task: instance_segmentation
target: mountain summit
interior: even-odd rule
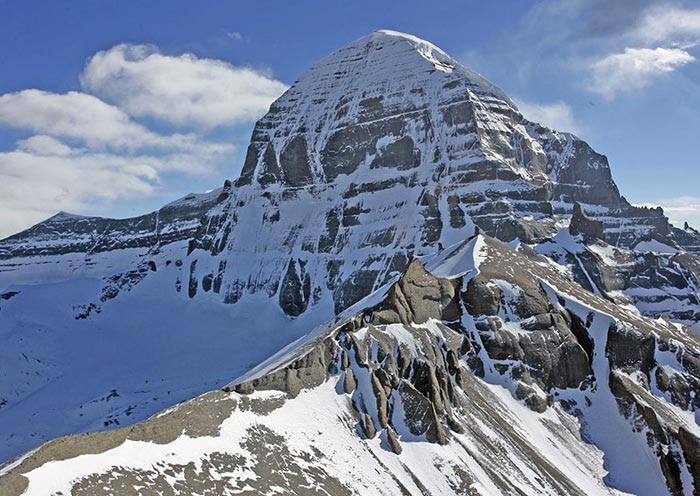
[[[337,51],[310,68],[255,125],[240,177],[213,192],[184,197],[148,215],[120,220],[60,214],[0,242],[0,357],[8,370],[0,384],[0,457],[5,460],[61,435],[108,431],[52,441],[0,469],[0,493],[127,493],[135,487],[152,487],[157,492],[266,492],[278,487],[285,492],[348,494],[497,494],[517,491],[527,494],[690,494],[699,488],[700,340],[700,235],[673,227],[661,210],[630,206],[615,185],[607,159],[577,137],[528,121],[502,91],[428,42],[394,31],[377,31]],[[173,408],[139,423],[165,407]]]
[[[256,126],[239,183],[248,183],[255,179],[263,186],[277,179],[292,186],[302,186],[322,182],[332,182],[340,175],[351,175],[357,171],[366,153],[375,152],[371,145],[385,134],[381,149],[393,144],[386,136],[398,137],[402,134],[426,134],[431,118],[439,122],[445,117],[439,114],[454,103],[478,100],[502,109],[516,112],[507,96],[481,76],[467,69],[432,44],[409,35],[390,31],[378,31],[334,53],[313,66],[271,107],[270,111]],[[407,156],[403,167],[409,167],[414,159],[420,163],[419,150],[421,143],[404,141],[389,148]],[[366,135],[348,135],[347,127],[364,129]],[[353,152],[336,149],[339,144],[348,147],[355,145]],[[427,155],[422,162],[431,164],[431,156]]]

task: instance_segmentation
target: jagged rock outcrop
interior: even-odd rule
[[[464,407],[454,389],[468,386],[467,373],[489,380],[489,375],[507,383],[514,398],[521,400],[532,410],[541,413],[552,407],[563,391],[582,391],[583,404],[566,395],[565,408],[586,418],[581,409],[595,399],[602,380],[608,387],[624,418],[629,418],[635,431],[643,422],[653,435],[647,437],[648,450],[660,459],[657,467],[670,494],[685,494],[698,488],[680,475],[697,472],[695,451],[700,431],[675,420],[674,408],[700,412],[694,392],[700,387],[700,341],[688,330],[678,332],[672,325],[643,320],[597,298],[586,315],[569,307],[560,296],[553,298],[553,287],[575,300],[586,292],[524,256],[537,257],[531,250],[520,255],[487,239],[487,259],[478,266],[478,274],[441,279],[434,276],[417,260],[412,261],[403,277],[386,291],[385,301],[364,311],[361,318],[356,318],[338,328],[336,340],[344,358],[333,361],[305,360],[320,367],[315,379],[319,385],[324,371],[331,375],[338,370],[325,364],[340,362],[340,369],[354,386],[342,389],[353,396],[353,407],[363,419],[363,433],[374,438],[376,425],[385,430],[390,449],[400,454],[400,443],[395,433],[405,426],[396,422],[390,398],[401,398],[403,421],[411,434],[441,445],[447,442],[451,432],[465,432],[452,413]],[[391,326],[399,326],[421,344],[418,350],[434,350],[429,354],[409,352]],[[605,337],[596,334],[594,312],[613,312]],[[606,363],[611,375],[602,377],[594,364],[594,353]],[[356,381],[361,384],[363,374],[373,397],[369,405]],[[445,308],[458,307],[457,318],[445,319]],[[459,333],[439,322],[459,322]],[[237,390],[250,392],[252,388],[243,383]],[[452,250],[463,252],[470,243]],[[474,246],[480,237],[469,242]],[[298,369],[296,362],[288,367]]]
[[[605,235],[603,222],[590,219],[584,212],[579,202],[575,202],[569,227],[569,232],[575,236],[580,234],[590,239],[599,239],[605,241]]]
[[[406,271],[399,281],[390,288],[388,300],[372,314],[372,322],[378,324],[401,323],[416,323],[421,324],[438,315],[442,320],[453,321],[459,320],[461,312],[457,301],[455,297],[456,289],[453,282],[445,279],[438,279],[428,273],[418,259],[414,259],[409,265]]]

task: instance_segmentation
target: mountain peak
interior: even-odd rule
[[[446,155],[448,146],[464,149],[463,144],[448,144],[434,132],[445,125],[460,128],[454,132],[465,137],[482,125],[505,128],[491,122],[505,116],[520,116],[507,95],[480,75],[466,68],[435,45],[411,35],[382,29],[368,35],[336,51],[312,66],[271,107],[268,113],[256,124],[239,184],[257,183],[264,188],[279,183],[294,187],[335,182],[339,176],[366,176],[370,169],[381,169],[380,173],[391,176],[391,170],[408,171],[419,170],[424,179],[431,176],[438,160],[435,153]],[[483,117],[472,118],[481,111]]]
[[[47,221],[54,221],[54,222],[58,221],[73,220],[86,217],[84,216],[64,211],[59,211],[58,213],[50,217]]]
[[[358,50],[366,57],[371,57],[373,52],[388,49],[383,55],[389,67],[407,64],[412,64],[416,70],[426,69],[432,72],[436,70],[446,74],[455,73],[454,76],[468,80],[475,89],[485,93],[489,93],[498,98],[512,104],[508,96],[501,90],[481,75],[467,68],[435,44],[411,34],[387,29],[381,29],[369,34],[342,48],[333,53],[317,64],[324,66],[326,62],[343,58],[346,52]]]
[[[352,46],[357,44],[361,45],[369,42],[373,44],[377,47],[396,43],[407,42],[417,50],[423,49],[422,55],[432,52],[439,54],[447,62],[445,67],[438,67],[446,72],[451,71],[456,63],[447,53],[429,41],[420,38],[414,35],[397,31],[385,29],[381,29],[359,39],[348,46]]]

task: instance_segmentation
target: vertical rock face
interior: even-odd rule
[[[310,279],[304,268],[303,262],[296,263],[290,260],[287,270],[281,284],[279,294],[279,302],[280,306],[285,313],[291,316],[297,316],[304,312],[309,304],[310,294]]]
[[[281,167],[284,172],[285,181],[292,187],[299,187],[308,186],[311,182],[313,178],[309,164],[309,159],[306,140],[303,136],[296,136],[294,139],[287,143],[280,156]]]

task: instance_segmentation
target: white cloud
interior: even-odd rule
[[[575,121],[572,108],[567,104],[561,101],[550,103],[540,103],[528,102],[518,98],[514,98],[514,102],[523,115],[529,120],[538,123],[556,130],[576,133],[581,131],[581,126]]]
[[[73,152],[71,148],[58,140],[49,136],[43,135],[35,135],[17,142],[17,148],[21,151],[37,155],[68,155]]]
[[[83,89],[107,101],[115,104],[134,117],[150,117],[178,125],[196,125],[206,128],[252,121],[266,112],[270,104],[286,90],[287,86],[258,71],[248,68],[236,67],[223,61],[199,58],[191,54],[176,56],[163,55],[151,46],[122,44],[94,55],[88,63],[81,77]]]
[[[200,146],[195,136],[178,134],[167,136],[162,136],[131,120],[129,116],[117,107],[108,104],[96,97],[88,94],[73,91],[65,94],[57,94],[35,89],[29,89],[18,92],[0,95],[0,123],[10,127],[29,130],[36,133],[78,141],[90,147],[99,148],[123,149],[131,151],[141,148],[160,148],[186,150]]]
[[[26,130],[34,134],[19,140],[14,150],[0,151],[0,238],[21,230],[62,210],[85,213],[108,209],[110,202],[153,194],[179,178],[205,174],[218,168],[226,157],[230,157],[235,149],[235,145],[211,141],[206,135],[193,133],[162,135],[135,121],[122,110],[92,95],[74,91],[62,95],[34,89],[28,90],[0,95],[0,125]]]
[[[238,41],[242,41],[243,39],[243,37],[241,33],[236,31],[231,31],[226,33],[227,37],[228,37],[233,40]]]
[[[103,154],[38,154],[18,150],[0,154],[0,238],[25,228],[52,215],[61,210],[80,211],[97,202],[150,194],[157,185],[158,173],[147,161]]]
[[[673,71],[695,60],[693,56],[684,50],[676,48],[659,48],[654,49],[646,48],[626,48],[623,53],[610,54],[590,65],[591,74],[588,83],[588,89],[599,94],[608,99],[614,99],[618,94],[640,90],[648,86],[656,79],[662,75]]]
[[[656,43],[667,42],[681,43],[685,40],[697,41],[697,37],[700,36],[700,9],[687,9],[666,5],[652,7],[646,11],[632,33],[634,37],[643,41]]]

